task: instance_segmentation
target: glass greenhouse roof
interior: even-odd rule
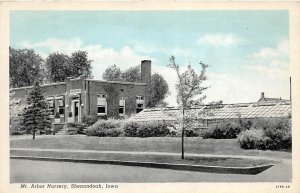
[[[197,119],[205,119],[209,120],[216,119],[223,119],[246,118],[266,118],[287,117],[291,115],[291,106],[290,102],[277,102],[269,103],[251,103],[229,104],[225,104],[214,106],[201,106],[192,108],[186,111],[186,116],[192,116]],[[180,114],[179,108],[174,107],[172,108],[166,108],[146,109],[132,117],[133,120],[140,121],[175,121],[179,118]]]

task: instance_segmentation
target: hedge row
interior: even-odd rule
[[[237,135],[241,132],[242,128],[240,124],[239,124],[235,121],[231,121],[233,122],[224,122],[217,124],[215,124],[211,126],[207,129],[202,131],[201,135],[203,138],[207,138],[224,139],[228,139],[237,138]]]
[[[125,121],[112,119],[107,119],[109,120],[99,120],[94,124],[90,126],[86,129],[84,131],[86,135],[93,136],[106,137],[104,136],[115,137],[121,136],[132,137],[159,137],[175,135],[175,133],[172,128],[172,125],[165,123],[159,122],[155,122],[139,123],[134,121],[126,120]]]

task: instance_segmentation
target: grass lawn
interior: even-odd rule
[[[63,149],[86,150],[113,151],[127,151],[150,152],[164,152],[181,153],[181,138],[173,137],[157,137],[145,138],[123,137],[99,137],[77,136],[55,136],[43,137],[37,136],[35,140],[29,139],[25,139],[11,140],[10,145],[11,148],[26,148],[49,149]],[[185,152],[188,153],[211,154],[240,155],[252,155],[285,158],[291,158],[291,152],[274,151],[246,150],[240,148],[237,139],[204,139],[196,137],[185,137]]]
[[[91,159],[102,160],[109,161],[107,160],[128,161],[146,162],[165,163],[180,164],[203,165],[215,166],[234,167],[246,167],[251,166],[266,165],[272,163],[277,163],[269,160],[259,159],[253,159],[233,158],[211,157],[204,157],[186,156],[184,160],[181,159],[180,156],[174,155],[164,155],[132,154],[105,153],[91,153],[79,152],[81,153],[75,152],[61,152],[39,151],[24,151],[12,150],[11,155],[23,156],[36,157],[48,157],[61,158],[84,159]]]

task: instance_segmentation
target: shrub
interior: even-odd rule
[[[172,124],[164,122],[138,122],[130,120],[128,120],[123,123],[122,127],[125,133],[125,136],[130,137],[158,137],[169,136],[173,136],[177,134],[174,130]]]
[[[77,131],[75,130],[71,130],[73,131],[68,131],[68,135],[76,135],[77,133]]]
[[[10,132],[10,135],[23,135],[24,133],[24,131],[20,131],[14,130]]]
[[[21,116],[17,116],[19,117],[11,117],[10,119],[10,123],[11,123],[9,127],[10,127],[10,133],[14,133],[15,131],[21,131],[20,136],[21,134],[21,133],[25,133],[25,130],[23,126],[22,127],[22,122],[23,120]],[[15,132],[17,133],[19,132]]]
[[[211,126],[207,129],[202,131],[201,135],[202,135],[203,138],[207,138],[224,139],[229,139],[236,138],[237,136],[241,131],[241,126],[237,123],[233,121],[234,122],[226,122],[218,124],[215,124]]]
[[[98,121],[98,117],[94,115],[85,115],[83,118],[83,124],[84,122],[87,126],[91,126],[92,125]]]
[[[52,127],[52,132],[56,133],[64,127],[64,125],[62,124],[53,124]]]
[[[52,129],[47,127],[45,128],[44,128],[36,132],[39,133],[41,135],[45,134],[48,135],[52,133]]]
[[[287,119],[278,119],[272,118],[274,119],[261,119],[253,121],[252,129],[243,132],[239,135],[238,140],[242,148],[249,149],[268,149],[275,150],[286,149],[290,149],[292,145],[291,120]]]
[[[181,135],[181,133],[177,128],[176,130],[176,126],[172,124],[171,123],[168,127],[169,131],[169,135],[167,136],[176,137]]]
[[[269,137],[265,136],[265,134],[264,130],[260,129],[249,129],[251,130],[242,131],[238,137],[238,140],[242,148],[247,149],[263,149],[263,150],[267,149],[268,145],[269,144],[271,139]]]
[[[253,120],[249,120],[245,119],[247,120],[243,119],[241,119],[239,120],[239,124],[241,127],[241,131],[248,130],[252,127],[253,123]]]
[[[138,135],[137,131],[138,131],[139,126],[138,122],[129,120],[128,121],[124,121],[122,128],[124,129],[125,135],[127,137],[137,137]]]
[[[59,112],[56,112],[55,115],[55,119],[60,119],[60,115]]]
[[[291,148],[292,142],[291,124],[290,120],[286,119],[282,120],[276,119],[275,118],[267,128],[265,128],[265,135],[269,137],[271,139],[271,143],[269,145],[268,149],[287,149]]]
[[[74,129],[75,131],[75,132],[73,131],[74,134],[84,134],[84,129],[88,128],[86,127],[88,126],[84,123],[68,123],[67,126],[69,131],[70,128],[70,130]]]
[[[86,128],[85,132],[88,136],[92,136],[105,137],[115,137],[124,136],[124,130],[120,128],[111,128],[109,129],[92,127],[87,129]]]
[[[158,122],[147,122],[145,123],[141,123],[140,122],[139,127],[137,130],[137,136],[142,137],[163,137],[169,135],[170,133],[169,125],[168,124],[163,122],[164,123]]]
[[[198,137],[199,135],[199,133],[195,130],[197,129],[188,128],[190,129],[185,129],[185,136],[188,137]]]
[[[102,116],[98,116],[98,119],[108,120],[108,119],[107,115],[100,115]]]
[[[89,135],[90,136],[95,136],[104,137],[108,136],[113,137],[123,136],[124,135],[124,131],[121,127],[121,121],[113,119],[103,120],[100,119],[94,124],[90,126],[86,129],[84,130],[85,134]]]

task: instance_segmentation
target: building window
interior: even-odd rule
[[[121,99],[123,100],[119,100],[119,114],[120,116],[124,116],[125,114],[125,100]]]
[[[142,96],[137,96],[136,99],[136,113],[138,113],[144,109],[144,97]]]
[[[50,115],[54,115],[54,100],[48,100],[48,106],[50,111]]]
[[[136,96],[136,100],[140,100],[144,101],[144,97],[142,96]]]
[[[107,113],[107,106],[106,95],[104,94],[98,94],[97,103],[97,114],[100,115],[106,115]]]
[[[64,116],[64,103],[63,99],[59,99],[58,101],[59,105],[59,112],[60,116]]]

